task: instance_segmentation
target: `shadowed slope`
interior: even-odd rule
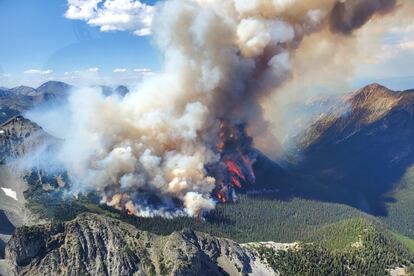
[[[393,189],[393,183],[401,177],[409,166],[414,163],[414,111],[414,93],[408,92],[395,92],[377,84],[373,84],[359,90],[349,97],[346,102],[351,108],[344,114],[329,114],[321,118],[309,129],[301,142],[303,153],[302,159],[295,171],[323,184],[329,192],[327,197],[321,196],[316,189],[310,197],[336,202],[345,203],[370,213],[380,215],[386,215],[385,203],[388,199],[384,196]]]

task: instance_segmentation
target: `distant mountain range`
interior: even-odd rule
[[[20,114],[36,106],[40,106],[50,102],[61,102],[66,100],[71,90],[75,88],[74,86],[58,81],[49,81],[36,88],[26,86],[20,86],[8,89],[9,88],[0,88],[0,124],[6,121],[12,117]],[[114,88],[107,86],[99,86],[104,94],[107,95],[117,94],[123,97],[130,91],[126,86],[122,85]]]
[[[20,114],[36,106],[41,105],[53,100],[64,101],[69,94],[69,92],[73,87],[63,82],[49,81],[37,88],[33,88],[25,86],[21,86],[9,89],[0,89],[0,123],[4,122],[12,117]]]

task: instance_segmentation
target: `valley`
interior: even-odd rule
[[[61,228],[93,221],[97,223],[120,225],[132,231],[143,231],[167,240],[176,235],[186,238],[188,229],[233,241],[238,250],[247,254],[253,263],[246,267],[244,261],[227,256],[217,257],[217,253],[207,253],[206,262],[219,263],[218,267],[202,264],[211,268],[209,275],[247,271],[254,274],[256,269],[266,274],[272,273],[286,275],[304,274],[309,275],[321,274],[344,275],[365,274],[376,275],[399,269],[408,273],[414,263],[414,222],[411,215],[414,185],[411,164],[410,126],[411,114],[407,103],[411,92],[393,92],[377,85],[370,85],[345,98],[355,105],[347,114],[331,114],[329,119],[323,118],[315,122],[304,134],[298,149],[303,155],[299,162],[281,166],[258,152],[255,164],[256,183],[239,188],[237,203],[221,204],[202,218],[179,217],[172,219],[158,217],[150,218],[139,218],[101,203],[99,197],[93,193],[72,197],[65,196],[65,191],[71,184],[64,170],[47,175],[39,168],[33,167],[21,175],[12,174],[14,164],[9,157],[18,158],[46,143],[46,150],[53,150],[60,142],[29,120],[11,113],[1,127],[8,136],[3,136],[2,167],[2,187],[17,191],[17,201],[1,192],[1,238],[0,249],[3,259],[1,269],[10,269],[5,263],[18,263],[12,270],[21,273],[39,274],[44,268],[53,273],[66,269],[79,259],[70,261],[59,268],[50,263],[61,264],[60,254],[70,254],[75,247],[63,247],[62,241],[79,232],[67,233]],[[148,266],[142,256],[142,250],[135,246],[128,255],[132,260],[115,269],[143,271],[147,274],[153,269],[157,275],[165,269],[179,271],[187,266],[170,267],[159,260],[151,260],[156,266]],[[112,264],[98,265],[109,252],[102,251],[84,268],[77,269],[97,272],[106,267],[114,269]],[[19,252],[34,238],[45,242],[29,256],[21,257]],[[297,247],[277,250],[260,242],[297,243]],[[109,236],[103,232],[101,236],[88,241],[89,246],[95,247]],[[150,250],[164,250],[165,243],[151,239]],[[386,135],[394,146],[384,146],[379,138]],[[19,240],[13,240],[14,230],[20,235]],[[139,241],[125,241],[119,236],[117,242],[130,242],[134,244]],[[379,146],[386,148],[385,152],[376,152]],[[230,258],[229,263],[223,263],[222,258]],[[13,245],[5,246],[11,237]],[[172,262],[176,262],[176,256],[169,256]],[[372,159],[372,167],[365,165]],[[201,246],[191,250],[204,250]],[[17,243],[27,239],[23,245]],[[138,261],[139,267],[132,266]],[[103,245],[102,250],[110,245]]]

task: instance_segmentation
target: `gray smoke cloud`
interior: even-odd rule
[[[393,10],[396,6],[398,0],[347,0],[345,1],[338,1],[335,5],[331,13],[330,20],[330,24],[332,31],[345,34],[350,34],[354,30],[359,28],[365,24],[372,17],[377,14],[380,15],[385,14]]]

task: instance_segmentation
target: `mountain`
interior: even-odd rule
[[[10,93],[8,93],[9,89],[4,87],[0,87],[0,96],[4,96],[8,94]]]
[[[16,226],[33,223],[32,219],[38,221],[30,212],[26,207],[26,202],[23,194],[30,184],[25,180],[23,171],[15,167],[13,162],[15,158],[23,157],[28,154],[41,150],[46,150],[53,147],[58,143],[58,139],[54,138],[45,132],[40,126],[21,116],[14,116],[0,126],[0,220],[0,260],[4,254],[4,250],[5,244],[13,232]]]
[[[19,157],[35,150],[39,147],[47,145],[57,140],[46,133],[41,127],[22,116],[15,116],[10,119],[1,125],[0,126],[0,164],[5,163],[7,159]]]
[[[19,86],[14,88],[13,88],[9,90],[9,94],[10,93],[16,96],[25,96],[34,97],[38,95],[38,91],[35,89],[31,87],[25,86]]]
[[[278,251],[272,246],[254,246],[261,260],[269,264],[273,268],[280,272],[281,275],[411,275],[413,268],[413,254],[403,244],[396,240],[395,234],[384,228],[380,225],[367,219],[361,218],[354,218],[341,221],[334,224],[327,225],[320,229],[312,239],[287,250]]]
[[[122,85],[115,88],[115,93],[121,96],[122,97],[123,97],[131,91],[125,86]]]
[[[99,86],[100,89],[101,87],[102,92],[105,96],[116,95],[123,97],[130,92],[128,88],[125,86],[121,85],[116,87],[115,88],[107,86]]]
[[[63,82],[55,81],[48,81],[36,89],[39,95],[36,100],[42,103],[47,102],[53,100],[63,100],[67,98],[69,94],[69,91],[74,88],[74,87]]]
[[[97,214],[83,213],[72,221],[18,228],[6,247],[6,261],[13,272],[18,275],[203,275],[384,275],[394,271],[404,272],[412,268],[414,257],[403,244],[397,241],[389,231],[369,220],[360,218],[345,220],[335,224],[325,226],[315,238],[308,242],[283,244],[274,242],[253,242],[245,244],[239,244],[228,239],[219,238],[203,233],[187,229],[162,236],[141,230],[129,224]]]
[[[29,94],[34,91],[25,87],[19,87],[3,91],[0,94],[0,123],[4,122],[13,116],[18,115],[22,112],[29,109],[33,107],[34,105],[33,97],[25,95],[26,91]]]
[[[369,213],[377,215],[387,215],[386,202],[393,199],[387,198],[387,194],[393,190],[395,182],[401,178],[408,167],[414,163],[414,146],[412,142],[414,138],[414,91],[392,91],[378,84],[371,84],[344,98],[342,106],[347,107],[339,112],[332,112],[325,114],[309,127],[299,141],[299,161],[295,164],[294,173],[302,175],[319,183],[324,191],[316,189],[308,196],[316,199],[349,204]]]
[[[36,89],[40,94],[44,94],[48,93],[53,94],[61,94],[65,92],[66,91],[68,91],[74,87],[70,85],[63,82],[57,81],[49,81],[45,83],[44,83]]]
[[[256,259],[254,255],[247,249],[236,243],[229,240],[213,237],[209,235],[188,230],[177,232],[167,236],[159,236],[145,231],[141,231],[130,225],[116,220],[101,216],[86,213],[69,222],[19,228],[8,243],[6,254],[6,261],[11,265],[14,272],[20,275],[162,275],[264,275],[271,275],[272,271],[263,263]]]
[[[36,107],[51,103],[54,105],[64,103],[69,95],[74,86],[58,81],[49,81],[44,83],[37,88],[34,88],[26,86],[20,86],[9,89],[5,88],[0,88],[0,124],[15,116],[20,115],[26,111]],[[121,85],[114,88],[107,86],[98,86],[102,91],[103,94],[107,96],[115,94],[123,97],[130,92],[126,86]]]
[[[411,166],[406,172],[402,178],[395,184],[396,188],[391,192],[389,196],[395,200],[386,203],[387,211],[387,215],[381,218],[386,223],[396,231],[413,239],[414,237],[414,217],[412,214],[412,210],[414,210],[414,166]]]
[[[67,96],[67,93],[74,87],[63,82],[55,81],[49,81],[44,83],[36,89],[31,87],[25,86],[20,86],[6,90],[9,94],[16,96],[26,96],[36,98],[45,98],[45,100],[58,96],[61,97]]]
[[[19,115],[28,110],[36,106],[58,101],[59,102],[64,101],[68,96],[70,91],[73,87],[62,82],[50,81],[43,84],[39,87],[37,89],[25,86],[21,86],[9,89],[0,89],[0,123],[2,123],[14,116]]]

